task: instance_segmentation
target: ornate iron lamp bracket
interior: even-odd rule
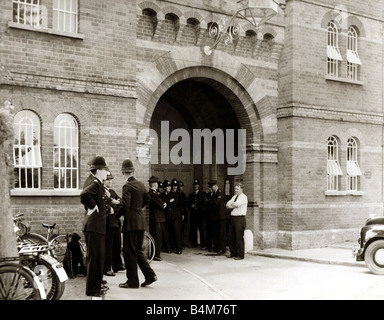
[[[278,13],[279,2],[276,0],[239,0],[236,4],[236,11],[229,20],[221,19],[217,22],[212,23],[209,28],[208,33],[211,38],[215,38],[215,43],[211,46],[205,46],[204,51],[206,55],[211,55],[213,50],[217,47],[220,42],[224,41],[225,44],[231,43],[239,38],[242,27],[239,20],[245,20],[252,24],[257,29],[267,21]]]

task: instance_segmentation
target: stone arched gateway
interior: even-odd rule
[[[216,51],[209,57],[205,56],[201,48],[189,48],[177,48],[159,57],[153,63],[140,66],[142,71],[137,76],[138,85],[137,89],[138,97],[136,105],[136,121],[138,129],[144,129],[149,128],[153,113],[161,97],[174,85],[186,79],[198,79],[212,87],[225,97],[231,105],[239,121],[240,127],[247,130],[246,148],[247,152],[246,170],[243,176],[243,180],[250,203],[247,218],[247,228],[254,233],[254,244],[261,248],[276,246],[277,222],[277,129],[276,108],[271,101],[278,94],[269,92],[263,85],[263,81],[251,72],[249,68],[234,57],[223,52]],[[144,172],[150,174],[150,166],[142,168]]]

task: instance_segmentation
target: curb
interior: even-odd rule
[[[352,262],[342,261],[332,260],[317,258],[312,258],[296,256],[280,254],[271,253],[267,253],[254,251],[251,251],[247,253],[255,256],[259,256],[271,258],[275,258],[289,260],[294,260],[298,261],[315,263],[322,264],[335,265],[339,265],[351,267],[362,267],[366,268],[366,266],[364,262],[358,263],[360,262]]]

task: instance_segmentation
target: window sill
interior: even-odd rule
[[[81,190],[59,190],[55,189],[51,190],[34,189],[24,190],[18,189],[14,189],[10,191],[10,196],[23,197],[33,196],[34,197],[39,196],[43,197],[50,196],[64,196],[71,197],[80,196]]]
[[[363,86],[365,82],[357,80],[352,80],[345,78],[334,77],[327,75],[325,76],[325,80],[340,82],[345,83],[357,85]]]
[[[363,196],[364,194],[364,192],[362,191],[325,191],[325,195],[328,196]]]
[[[38,28],[33,26],[25,25],[9,21],[8,23],[8,27],[11,28],[20,29],[29,31],[33,31],[43,33],[72,38],[83,40],[85,38],[84,34],[67,32],[41,27]]]

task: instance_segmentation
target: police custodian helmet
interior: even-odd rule
[[[127,159],[128,160],[124,160],[122,164],[122,168],[121,169],[122,173],[132,172],[134,171],[134,167],[132,161]]]
[[[88,163],[90,167],[90,170],[98,169],[99,170],[108,170],[109,172],[109,169],[104,158],[100,156],[96,156],[89,162]]]

